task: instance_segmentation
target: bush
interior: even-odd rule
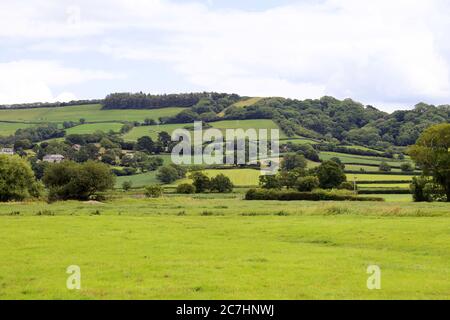
[[[327,191],[321,190],[314,192],[305,192],[285,191],[258,189],[250,189],[245,196],[245,200],[266,200],[289,201],[384,201],[384,198],[370,197],[358,197],[353,195],[349,195],[329,192]]]
[[[427,195],[424,190],[425,189],[425,185],[430,182],[430,179],[429,179],[425,177],[414,177],[410,186],[411,192],[413,196],[414,201],[417,202],[424,202],[431,201],[431,200],[428,193]]]
[[[158,198],[163,196],[164,192],[163,187],[158,185],[154,185],[152,186],[147,186],[145,189],[145,193],[146,197],[151,198]]]
[[[402,163],[400,167],[402,172],[413,172],[414,170],[413,166],[409,163]]]
[[[132,182],[130,181],[124,181],[122,184],[122,189],[125,191],[129,191],[132,187]]]
[[[113,188],[115,183],[115,178],[112,174],[108,166],[104,164],[91,161],[81,164],[70,161],[65,161],[61,163],[49,165],[45,170],[43,180],[44,183],[49,190],[49,201],[74,199],[75,200],[86,200],[99,193]]]
[[[192,194],[196,192],[196,189],[194,185],[186,183],[178,185],[176,189],[176,193],[181,194]]]
[[[170,166],[164,166],[159,169],[157,175],[158,180],[159,180],[163,183],[168,184],[178,180],[178,173],[176,169]]]
[[[342,183],[346,181],[346,176],[341,166],[337,163],[333,161],[325,161],[316,169],[320,184],[320,187],[324,189],[330,189],[338,187]]]
[[[383,161],[383,163],[382,161],[379,167],[379,170],[383,172],[389,172],[393,169],[391,167],[387,162]]]
[[[315,189],[319,187],[320,183],[318,178],[314,176],[308,176],[304,177],[299,177],[296,182],[295,185],[296,189],[301,192],[310,192]]]
[[[41,185],[36,181],[35,176],[31,168],[29,163],[17,156],[10,156],[0,155],[0,202],[11,201],[21,201],[30,197],[39,197],[41,193],[42,189]]]
[[[219,174],[210,180],[210,190],[214,192],[215,191],[221,193],[231,193],[233,190],[234,186],[229,177],[228,177],[223,174]]]
[[[353,191],[355,188],[354,184],[351,182],[347,182],[349,181],[341,183],[338,187],[338,189],[343,190],[348,190]]]
[[[197,193],[201,193],[206,191],[210,189],[211,185],[211,181],[209,177],[203,173],[199,171],[197,172],[193,172],[190,177],[193,181],[193,185],[195,186],[196,190]]]

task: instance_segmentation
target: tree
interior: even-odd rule
[[[85,124],[86,120],[84,118],[80,118],[79,121],[80,124]]]
[[[287,171],[299,168],[303,169],[306,168],[307,164],[305,157],[303,155],[295,154],[291,155],[287,154],[289,155],[285,155],[281,165],[282,169],[283,170]]]
[[[263,175],[259,177],[259,183],[262,188],[267,189],[281,189],[283,186],[282,180],[281,180],[279,175]]]
[[[447,201],[450,202],[450,124],[445,123],[432,126],[425,130],[419,138],[414,146],[409,149],[409,153],[412,159],[422,168],[425,175],[432,175],[434,182],[440,185],[444,191]]]
[[[385,172],[390,172],[392,170],[390,165],[385,161],[382,161],[380,164],[379,169],[380,171]]]
[[[346,176],[341,166],[333,161],[325,161],[316,169],[318,178],[320,183],[320,187],[326,189],[330,189],[338,187],[341,183],[346,181]]]
[[[132,181],[124,181],[122,184],[122,189],[125,191],[129,191],[132,187],[133,184]]]
[[[157,179],[161,181],[163,183],[168,184],[178,180],[179,176],[178,172],[177,171],[174,167],[170,166],[164,166],[159,169],[157,173]]]
[[[149,153],[155,152],[154,151],[155,145],[153,141],[150,137],[146,136],[142,136],[144,137],[140,137],[137,141],[137,145],[136,143],[137,150],[141,151],[145,151]]]
[[[211,179],[210,183],[210,187],[211,191],[216,191],[220,193],[229,193],[233,191],[234,186],[232,182],[229,177],[228,177],[223,174],[219,174]]]
[[[36,180],[29,163],[17,156],[10,156],[0,155],[0,202],[11,201],[20,201],[32,197],[39,197],[41,193],[41,187]]]
[[[45,170],[43,180],[44,183],[49,190],[49,200],[66,200],[70,199],[81,200],[86,200],[99,193],[113,188],[115,183],[115,177],[111,172],[108,166],[104,164],[92,161],[88,161],[82,164],[77,163],[70,161],[65,161],[61,163],[49,165]]]
[[[310,192],[319,187],[320,183],[318,178],[314,176],[306,176],[304,177],[299,177],[296,182],[296,188],[298,191],[305,192]]]
[[[209,190],[211,186],[211,181],[209,177],[200,171],[195,171],[197,172],[193,172],[190,176],[190,179],[194,181],[192,183],[195,187],[197,193],[201,193]]]

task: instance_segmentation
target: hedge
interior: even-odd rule
[[[372,190],[368,189],[370,190],[358,190],[358,194],[362,195],[371,194],[411,194],[411,191],[407,189],[380,189]]]
[[[285,191],[274,190],[256,189],[251,189],[247,191],[245,196],[245,200],[266,200],[289,201],[384,201],[384,198],[370,197],[360,197],[349,195],[338,195],[323,191],[324,192],[307,192]]]

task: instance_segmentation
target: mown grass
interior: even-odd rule
[[[270,135],[270,129],[279,129],[279,138],[282,139],[288,138],[273,120],[265,119],[258,119],[256,120],[227,120],[215,122],[210,123],[212,127],[222,130],[229,129],[242,129],[244,130],[253,129],[257,130],[257,134],[259,129],[268,129],[268,135]]]
[[[320,152],[319,156],[320,156],[321,160],[328,160],[334,157],[338,157],[343,163],[349,163],[358,164],[365,165],[363,164],[375,165],[379,165],[383,161],[387,162],[390,166],[400,166],[403,162],[408,162],[407,160],[403,161],[392,159],[380,157],[363,156],[357,155],[346,154],[334,152]]]
[[[80,106],[75,106],[55,108],[41,108],[27,109],[5,110],[0,110],[0,121],[40,122],[50,122],[61,123],[65,121],[77,121],[82,117],[88,122],[138,121],[143,122],[145,118],[149,118],[157,120],[160,117],[166,117],[175,115],[185,109],[181,108],[168,108],[149,110],[101,110],[101,105],[84,105]]]
[[[413,177],[413,175],[396,175],[374,174],[346,174],[347,178],[348,181],[352,181],[356,180],[357,182],[360,181],[411,181]]]
[[[131,131],[124,135],[124,139],[130,141],[135,141],[139,138],[143,136],[150,136],[153,140],[157,140],[159,131],[160,132],[164,131],[170,134],[177,129],[182,129],[189,124],[163,124],[165,125],[146,126],[134,127]]]
[[[0,204],[0,299],[338,299],[447,299],[450,293],[448,261],[450,257],[450,212],[448,204],[299,202],[248,202],[227,196],[213,197],[185,197],[177,196],[155,199],[120,198],[103,204],[82,202]],[[80,291],[66,290],[66,268],[70,265],[80,265],[82,286]],[[373,291],[366,289],[367,267],[374,264],[380,266],[382,271],[382,289]]]
[[[6,136],[13,135],[18,129],[22,129],[27,128],[33,126],[33,124],[12,123],[5,122],[0,122],[0,136]]]

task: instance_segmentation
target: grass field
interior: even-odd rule
[[[182,129],[189,124],[163,124],[165,125],[146,126],[134,127],[131,131],[124,135],[124,139],[128,141],[135,141],[139,138],[143,136],[148,136],[155,140],[158,138],[158,133],[164,131],[170,134],[177,129]]]
[[[6,136],[13,135],[18,129],[22,129],[34,126],[35,125],[30,124],[14,123],[12,123],[0,122],[0,136]]]
[[[260,171],[252,169],[225,169],[227,170],[210,169],[201,171],[211,178],[216,176],[219,174],[223,174],[228,177],[229,177],[235,186],[258,186],[259,182]],[[182,182],[190,182],[188,178]]]
[[[80,125],[66,130],[67,135],[72,134],[88,134],[93,133],[97,131],[102,131],[106,133],[107,133],[111,130],[115,132],[120,132],[120,128],[124,125],[120,123],[97,123],[93,124],[88,124]]]
[[[447,299],[450,294],[450,270],[447,265],[450,258],[450,212],[448,204],[383,203],[269,202],[247,202],[234,197],[202,198],[174,196],[155,200],[123,198],[100,204],[69,202],[49,204],[44,203],[0,204],[0,293],[0,299],[335,299]],[[66,290],[66,268],[72,264],[81,267],[81,291]],[[382,273],[382,290],[367,290],[367,267],[374,264],[380,266]],[[36,215],[40,211],[54,216]],[[10,212],[21,212],[11,217]]]
[[[334,157],[338,157],[344,164],[349,163],[356,163],[364,165],[364,164],[379,165],[382,161],[386,161],[389,165],[394,166],[399,166],[403,163],[408,162],[407,160],[403,161],[381,157],[377,157],[363,156],[346,154],[334,152],[320,152],[320,158],[325,161],[330,159]]]
[[[348,182],[349,181],[354,181],[356,178],[356,181],[411,181],[413,177],[411,174],[411,176],[405,175],[393,175],[373,174],[346,174]]]
[[[117,188],[121,188],[123,183],[123,182],[128,181],[132,182],[132,186],[133,188],[137,188],[160,183],[156,177],[156,171],[151,171],[153,172],[148,172],[146,173],[129,176],[125,176],[119,177],[116,178],[116,183],[115,187]]]
[[[346,164],[345,166],[345,170],[355,171],[359,171],[362,169],[366,172],[380,172],[379,169],[380,168],[376,166],[358,165],[354,165]],[[393,168],[392,167],[391,171],[400,173],[401,171],[401,169]]]
[[[250,106],[255,104],[264,98],[257,97],[253,97],[248,99],[242,100],[234,104],[233,105],[233,106],[242,108],[245,107]]]
[[[287,138],[283,132],[273,120],[265,119],[258,119],[256,120],[227,120],[215,122],[210,123],[213,127],[221,130],[230,129],[244,129],[242,130],[253,129],[257,130],[262,129],[280,129],[279,136],[280,139]],[[270,131],[268,133],[270,136]]]
[[[84,118],[87,122],[128,121],[138,121],[142,122],[147,118],[155,119],[156,120],[160,117],[173,116],[185,109],[181,108],[169,108],[149,110],[101,110],[101,105],[84,105],[82,106],[75,106],[56,108],[42,108],[28,109],[6,110],[0,110],[0,121],[40,122],[50,122],[61,123],[65,121],[77,121],[81,118]]]

